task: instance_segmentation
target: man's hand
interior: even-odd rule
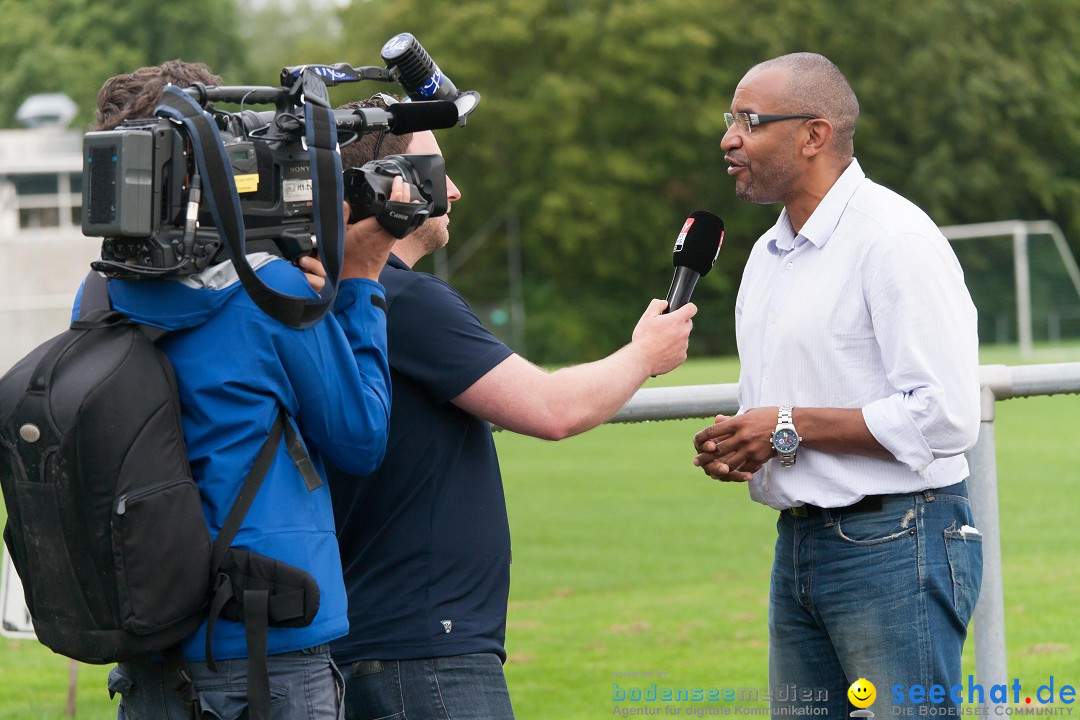
[[[721,481],[746,482],[775,452],[771,443],[771,436],[777,424],[778,407],[765,408],[755,408],[735,417],[717,416],[713,425],[706,427],[694,436],[694,444],[697,454],[693,461],[694,465],[702,468],[707,475]]]
[[[346,227],[344,238],[344,262],[342,268],[341,279],[364,278],[377,281],[396,239],[381,227],[375,217],[368,217]],[[298,264],[305,273],[309,282],[316,291],[320,291],[325,283],[326,270],[319,260],[313,257],[307,256],[300,258]],[[389,199],[393,201],[409,202],[409,190],[400,176],[396,176],[393,181],[392,189]],[[347,221],[350,211],[347,201],[343,207],[343,214]]]
[[[693,324],[691,319],[697,312],[696,304],[690,303],[669,314],[662,314],[666,306],[665,300],[653,299],[633,331],[631,345],[639,349],[644,355],[650,375],[659,375],[672,371],[686,360],[689,337]]]

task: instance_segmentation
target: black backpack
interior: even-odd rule
[[[249,629],[249,706],[252,718],[269,716],[269,687],[265,667],[267,625],[303,627],[312,621],[320,603],[317,584],[306,571],[254,553],[230,547],[284,436],[290,453],[311,490],[322,483],[285,411],[281,410],[215,542],[211,542],[185,448],[176,383],[168,357],[154,343],[166,332],[135,323],[109,308],[105,279],[92,271],[84,285],[80,316],[69,329],[33,350],[0,379],[0,482],[9,518],[3,536],[22,582],[37,638],[55,652],[83,662],[101,664],[142,658],[163,652],[177,668],[176,686],[194,712],[194,695],[178,647],[210,615],[206,657],[213,668],[210,640],[217,615],[244,621]]]

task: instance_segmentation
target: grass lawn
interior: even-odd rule
[[[507,639],[507,675],[518,718],[599,718],[613,715],[613,682],[625,687],[669,686],[766,690],[768,580],[776,513],[748,500],[745,487],[713,482],[691,465],[691,436],[706,423],[705,419],[606,426],[556,444],[498,432],[514,548]],[[1080,586],[1073,513],[1080,510],[1080,477],[1071,430],[1080,423],[1080,401],[1074,395],[1011,400],[998,403],[997,432],[1009,672],[1030,693],[1054,677],[1055,687],[1080,684],[1080,627],[1075,608]],[[69,662],[31,641],[0,640],[0,719],[65,718]],[[107,668],[83,665],[79,667],[78,718],[115,719],[115,706],[103,688]],[[736,381],[737,362],[723,359],[692,362],[650,385],[685,385]],[[1033,362],[1080,361],[1080,347],[1038,351]],[[1013,351],[990,348],[983,355],[983,363],[1019,364]],[[613,678],[613,673],[652,672],[644,677]],[[972,647],[969,641],[965,669],[973,671]],[[676,703],[686,716],[691,706]]]

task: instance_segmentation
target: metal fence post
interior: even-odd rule
[[[984,366],[983,371],[981,397],[981,422],[977,443],[967,454],[970,469],[969,490],[975,527],[983,534],[983,577],[979,599],[974,612],[973,625],[977,682],[988,696],[991,687],[997,684],[1008,685],[1003,591],[995,433],[995,386],[1007,397],[1006,387],[1012,383],[1007,369],[1003,366]],[[982,702],[983,707],[1000,704],[991,702]]]

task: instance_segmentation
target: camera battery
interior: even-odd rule
[[[83,198],[82,231],[86,236],[148,236],[152,231],[154,176],[154,138],[151,132],[115,131],[88,132],[84,137]]]

